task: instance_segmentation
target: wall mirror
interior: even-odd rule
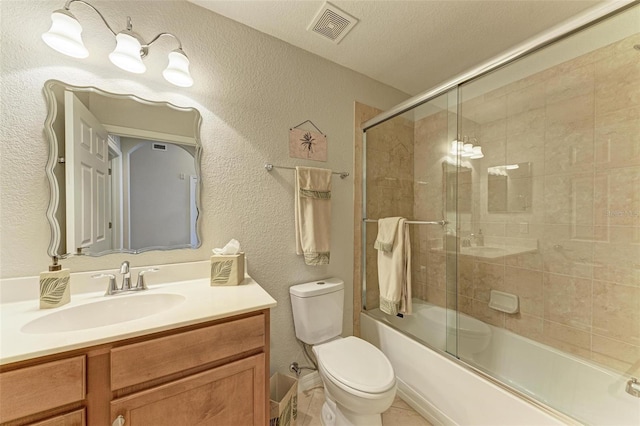
[[[487,200],[489,213],[506,213],[531,212],[532,206],[532,163],[527,162],[514,164],[493,166],[488,168],[488,193]]]
[[[139,253],[144,251],[199,247],[201,243],[198,222],[200,207],[200,166],[201,150],[200,135],[201,115],[196,109],[179,107],[165,102],[148,101],[134,96],[109,93],[95,87],[78,87],[53,80],[45,82],[44,91],[48,107],[44,130],[50,145],[47,169],[51,195],[47,216],[51,226],[51,240],[48,252],[49,256],[80,255],[98,256],[111,253]]]
[[[447,212],[467,213],[471,213],[472,197],[472,168],[459,167],[444,160],[442,164],[445,199],[445,208]]]

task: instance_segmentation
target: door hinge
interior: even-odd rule
[[[108,227],[110,229],[112,229],[112,222],[109,222]]]
[[[112,174],[112,170],[110,167],[108,170],[108,175],[111,176]]]

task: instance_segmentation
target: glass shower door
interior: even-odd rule
[[[640,424],[639,400],[625,391],[626,384],[640,374],[640,142],[640,6],[635,6],[495,71],[460,85],[460,133],[465,142],[481,147],[484,157],[468,160],[471,177],[471,208],[468,218],[461,210],[462,176],[458,176],[460,238],[467,243],[459,255],[458,305],[462,313],[491,326],[492,336],[488,348],[472,353],[459,352],[461,359],[526,394],[587,424]]]
[[[435,349],[457,355],[457,269],[456,260],[458,244],[456,244],[458,191],[457,186],[459,158],[451,151],[451,143],[458,133],[457,112],[457,88],[401,115],[376,125],[365,132],[363,191],[364,196],[363,217],[367,219],[363,224],[363,307],[366,312]],[[412,314],[401,317],[384,314],[379,308],[378,253],[374,246],[378,231],[377,218],[400,216],[409,220],[408,226],[411,243],[411,279]]]

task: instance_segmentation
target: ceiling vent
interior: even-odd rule
[[[325,2],[316,15],[307,30],[318,34],[327,39],[332,41],[337,44],[341,41],[352,28],[358,23],[357,19],[328,2]]]

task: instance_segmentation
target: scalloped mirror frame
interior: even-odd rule
[[[49,144],[49,155],[46,165],[46,171],[50,192],[50,198],[46,214],[47,219],[50,225],[51,237],[47,255],[61,258],[78,255],[74,253],[58,253],[62,237],[60,225],[56,217],[56,213],[59,207],[60,199],[59,183],[55,173],[55,168],[58,164],[59,152],[59,142],[53,127],[58,107],[54,90],[55,85],[59,85],[67,89],[78,92],[92,92],[100,95],[117,99],[130,100],[146,105],[157,106],[163,106],[179,112],[195,112],[194,131],[195,149],[194,164],[198,184],[196,192],[196,203],[197,215],[195,228],[197,239],[197,245],[185,245],[162,247],[151,247],[135,250],[126,249],[84,254],[91,256],[100,256],[115,253],[135,254],[157,250],[171,250],[188,248],[197,249],[202,245],[201,222],[201,190],[202,186],[201,169],[202,146],[200,138],[200,133],[202,121],[202,115],[197,109],[190,107],[181,107],[168,102],[152,101],[144,99],[132,94],[118,94],[110,92],[91,86],[77,86],[65,83],[58,80],[48,80],[44,85],[43,89],[47,106],[47,115],[44,125],[45,136]]]

